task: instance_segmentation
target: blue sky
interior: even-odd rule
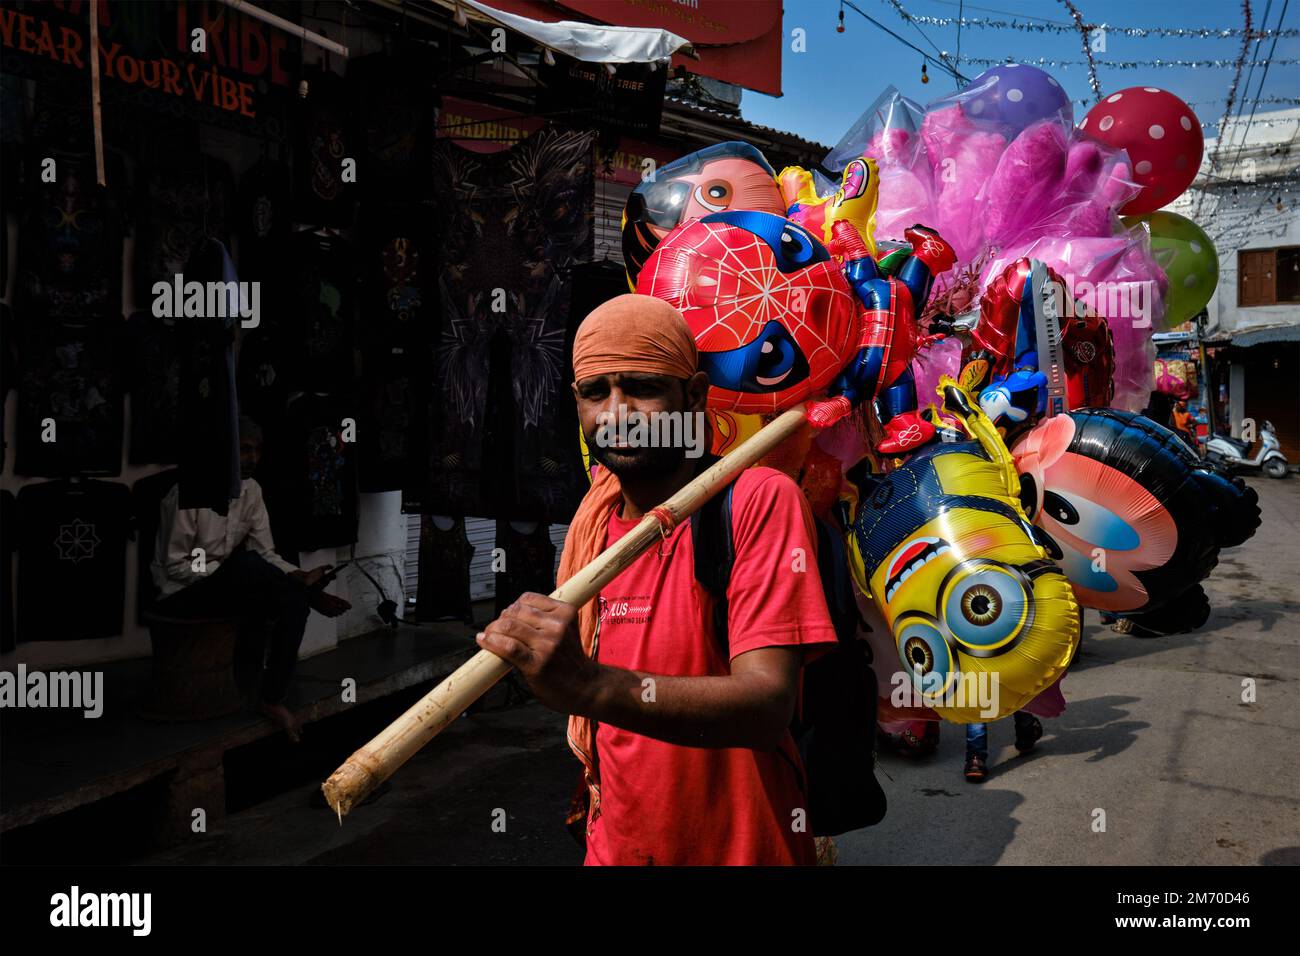
[[[839,0],[784,0],[786,43],[782,66],[784,96],[779,99],[745,90],[741,110],[746,120],[792,132],[831,146],[889,83],[922,104],[956,89],[953,78],[929,65],[930,83],[921,84],[921,56],[846,7],[844,34],[835,33]],[[1241,3],[1230,0],[1074,0],[1085,21],[1125,27],[1238,28],[1243,25]],[[1234,74],[1231,68],[1108,68],[1099,62],[1098,77],[1105,95],[1134,85],[1153,85],[1172,91],[1191,103],[1202,121],[1217,125]],[[1084,59],[1079,35],[966,27],[961,32],[961,57],[1070,60]],[[1129,37],[1109,31],[1104,52],[1094,54],[1098,60],[1236,60],[1242,39]],[[1063,4],[1049,0],[980,0],[964,4],[965,17],[1003,20],[1035,18],[1067,23],[1071,17]],[[935,56],[931,44],[899,15],[889,0],[855,0],[856,6],[889,29]],[[1267,74],[1262,95],[1300,97],[1300,67],[1272,64]],[[1046,68],[1068,91],[1072,99],[1093,101],[1085,65]],[[912,15],[957,18],[958,0],[899,0]],[[957,27],[923,25],[922,29],[936,47],[953,55],[957,49]],[[1267,26],[1275,27],[1286,0],[1252,0],[1252,15],[1257,30],[1269,5]],[[1300,58],[1300,38],[1282,38],[1277,41],[1274,60]],[[806,30],[807,52],[790,53],[790,32],[798,26]],[[1287,6],[1283,27],[1300,28],[1300,0]],[[989,67],[958,62],[959,70],[970,79]],[[1273,40],[1260,42],[1258,60],[1266,59]],[[1075,103],[1076,125],[1090,107]],[[1256,68],[1249,94],[1254,96],[1262,71]],[[1245,94],[1248,69],[1243,70],[1238,97]],[[1260,111],[1282,109],[1281,105],[1260,105]],[[1294,126],[1288,126],[1277,133],[1289,137]],[[1216,135],[1213,125],[1204,134]]]

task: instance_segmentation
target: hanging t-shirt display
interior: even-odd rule
[[[287,166],[264,157],[242,176],[238,192],[237,223],[239,239],[239,272],[243,280],[271,280],[282,274],[287,242],[292,236],[291,173]],[[268,304],[265,296],[269,289],[263,288],[263,305]]]
[[[0,200],[6,203],[20,201],[23,183],[22,168],[27,128],[24,91],[25,80],[17,75],[0,72]],[[3,266],[7,280],[7,261]]]
[[[398,199],[409,203],[426,195],[434,122],[433,76],[428,68],[427,49],[413,46],[408,49],[398,48],[349,60],[347,74],[354,114],[358,119],[363,148],[358,185],[366,200]]]
[[[2,405],[5,397],[10,389],[15,387],[17,382],[18,356],[18,346],[16,330],[11,309],[6,305],[0,302],[0,405]]]
[[[18,389],[15,473],[28,476],[115,475],[120,474],[122,438],[122,402],[118,353],[119,322],[104,317],[85,324],[61,323],[24,323],[21,332],[21,375]]]
[[[160,522],[160,507],[162,500],[177,482],[179,475],[178,469],[171,469],[138,479],[131,488],[132,533],[136,543],[137,561],[137,590],[136,613],[137,623],[144,624],[145,615],[151,610],[155,601],[156,589],[150,568],[155,554],[157,532]]]
[[[495,609],[498,616],[525,592],[549,594],[555,589],[555,571],[556,549],[549,535],[549,526],[540,523],[529,533],[519,532],[508,521],[497,521],[495,545],[504,555],[504,570],[495,572]]]
[[[96,481],[56,481],[24,486],[17,495],[19,551],[17,637],[20,642],[103,638],[122,634],[126,583],[126,542],[130,511],[130,492],[124,484]]]
[[[3,422],[4,416],[3,411],[9,390],[17,385],[18,377],[18,350],[17,335],[11,311],[8,306],[0,303],[0,469],[2,469],[7,458],[7,444]]]
[[[437,144],[432,174],[440,235],[443,239],[440,275],[441,322],[436,365],[436,390],[430,408],[429,490],[420,503],[426,512],[566,523],[586,487],[575,436],[576,415],[566,393],[567,343],[571,340],[568,269],[592,255],[593,163],[594,135],[547,127],[508,150],[493,154],[471,153],[445,140]]]
[[[24,183],[23,170],[27,128],[24,89],[25,80],[18,76],[0,72],[0,222],[6,223],[9,212],[20,213],[24,197],[23,188]],[[0,290],[8,289],[9,273],[9,245],[8,228],[0,229]]]
[[[177,457],[180,473],[180,500],[182,508],[209,508],[225,515],[229,500],[239,496],[241,486],[235,368],[233,348],[235,321],[227,309],[228,318],[184,318],[177,323],[181,353],[180,404],[180,439]],[[200,245],[185,267],[187,277],[192,274],[196,281],[236,282],[237,276],[226,248],[214,239]]]
[[[307,85],[307,97],[299,102],[297,140],[294,152],[294,219],[315,226],[345,227],[351,224],[356,186],[346,169],[348,160],[355,162],[361,158],[361,145],[348,109],[347,94],[343,80],[334,73],[317,69],[306,69],[303,80]]]
[[[475,550],[468,539],[464,519],[422,515],[415,618],[419,623],[453,619],[471,623],[472,617],[470,582],[470,566]],[[438,526],[447,522],[451,525],[445,528]]]
[[[14,303],[20,314],[34,321],[41,317],[54,320],[81,319],[121,313],[122,225],[115,198],[109,187],[97,185],[94,158],[87,154],[49,150],[49,158],[54,159],[55,182],[43,182],[39,176],[33,178],[27,212],[20,230]],[[122,182],[116,164],[110,167],[109,183]],[[32,150],[40,154],[42,147],[34,142]]]
[[[429,208],[408,204],[371,204],[361,216],[360,241],[363,258],[363,347],[411,347],[432,342],[435,337],[438,312],[433,290],[438,250],[431,242],[427,226],[430,216]]]
[[[354,380],[354,362],[353,351],[357,289],[356,253],[351,243],[337,237],[304,230],[295,237],[289,278],[293,297],[287,315],[275,325],[284,331],[283,340],[289,348],[287,373],[290,388],[333,393],[351,388]]]
[[[286,551],[301,552],[348,545],[356,542],[358,522],[355,447],[344,419],[355,419],[355,410],[347,399],[306,393],[290,400],[283,429],[275,441],[274,459],[266,462],[274,470],[268,481],[268,505],[277,547],[283,541]]]
[[[425,347],[411,350],[396,346],[389,348],[374,347],[363,352],[362,403],[357,440],[359,489],[366,492],[400,490],[416,486],[422,474],[423,455],[420,448],[427,430],[426,422],[429,370],[432,365],[431,353]]]
[[[180,436],[180,405],[182,370],[181,337],[176,324],[192,320],[160,318],[145,310],[133,314],[127,321],[123,349],[125,389],[131,400],[131,423],[128,461],[133,464],[173,463],[177,461]]]
[[[211,236],[228,246],[234,197],[233,179],[227,165],[215,159],[177,151],[169,153],[170,159],[154,158],[140,167],[138,187],[137,225],[134,259],[136,303],[144,307],[154,300],[153,285],[160,281],[171,284],[178,273],[184,274],[187,282],[197,278],[185,272],[186,265],[203,240]]]
[[[0,606],[0,653],[15,649],[14,605],[12,583],[12,555],[17,546],[17,521],[15,496],[9,491],[4,489],[0,493]]]
[[[244,331],[240,338],[237,374],[238,404],[241,415],[247,415],[265,429],[275,429],[283,419],[288,397],[285,350],[281,340],[282,334],[270,322],[256,329]]]

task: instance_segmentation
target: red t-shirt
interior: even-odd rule
[[[835,640],[817,568],[815,531],[805,496],[790,478],[769,468],[750,468],[736,480],[732,505],[735,561],[728,593],[730,655],[725,657],[711,625],[712,598],[694,579],[693,543],[689,521],[680,523],[667,541],[646,551],[600,593],[597,660],[603,664],[664,676],[719,676],[729,674],[729,658],[766,646],[831,645]],[[792,737],[787,733],[779,753],[740,748],[712,749],[677,746],[604,724],[596,725],[596,750],[601,786],[600,812],[588,830],[586,863],[590,865],[739,865],[814,864],[814,840],[806,827],[806,799],[801,789],[803,772]],[[637,525],[618,516],[615,508],[609,517],[607,545],[612,544]],[[795,832],[797,818],[805,820],[802,832]]]

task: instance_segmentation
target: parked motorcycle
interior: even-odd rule
[[[1206,455],[1208,462],[1217,469],[1227,472],[1244,468],[1260,468],[1271,478],[1285,478],[1289,473],[1289,463],[1280,448],[1275,429],[1271,422],[1265,421],[1261,428],[1259,449],[1253,457],[1247,457],[1252,443],[1224,435],[1211,435],[1207,444]]]

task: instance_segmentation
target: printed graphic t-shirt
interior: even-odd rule
[[[357,418],[354,404],[348,398],[306,394],[297,397],[288,406],[282,430],[268,441],[268,452],[258,470],[259,481],[265,476],[266,502],[272,525],[272,535],[282,555],[351,545],[357,541],[358,511],[355,441],[345,440],[344,418]]]
[[[815,863],[812,832],[795,832],[796,810],[808,806],[802,790],[803,769],[789,733],[778,750],[763,752],[745,748],[711,749],[677,746],[600,723],[595,736],[601,787],[601,809],[587,835],[587,865],[770,865]],[[804,495],[789,478],[769,468],[751,468],[738,478],[733,495],[733,531],[736,556],[728,594],[730,658],[767,646],[830,646],[836,641],[817,570],[814,526]],[[690,522],[682,522],[663,545],[649,549],[600,593],[599,663],[667,676],[726,676],[730,666],[711,627],[711,599],[695,581]],[[620,517],[615,510],[609,518],[607,545],[612,544],[637,525]],[[801,548],[807,570],[799,571],[796,550]]]
[[[17,497],[19,552],[17,627],[19,642],[105,638],[123,633],[127,535],[130,515],[130,492],[126,485],[95,480],[81,482],[53,481],[23,486]]]
[[[133,464],[176,463],[180,444],[182,384],[184,361],[181,351],[182,342],[188,339],[177,326],[177,320],[155,317],[148,311],[142,310],[133,314],[126,323],[123,362],[125,377],[124,389],[131,397],[131,419],[129,461]]]
[[[28,476],[113,475],[120,474],[123,421],[119,348],[120,318],[104,317],[85,324],[55,323],[20,323],[22,371],[18,389],[15,473]],[[53,441],[46,441],[46,418],[53,421]]]

